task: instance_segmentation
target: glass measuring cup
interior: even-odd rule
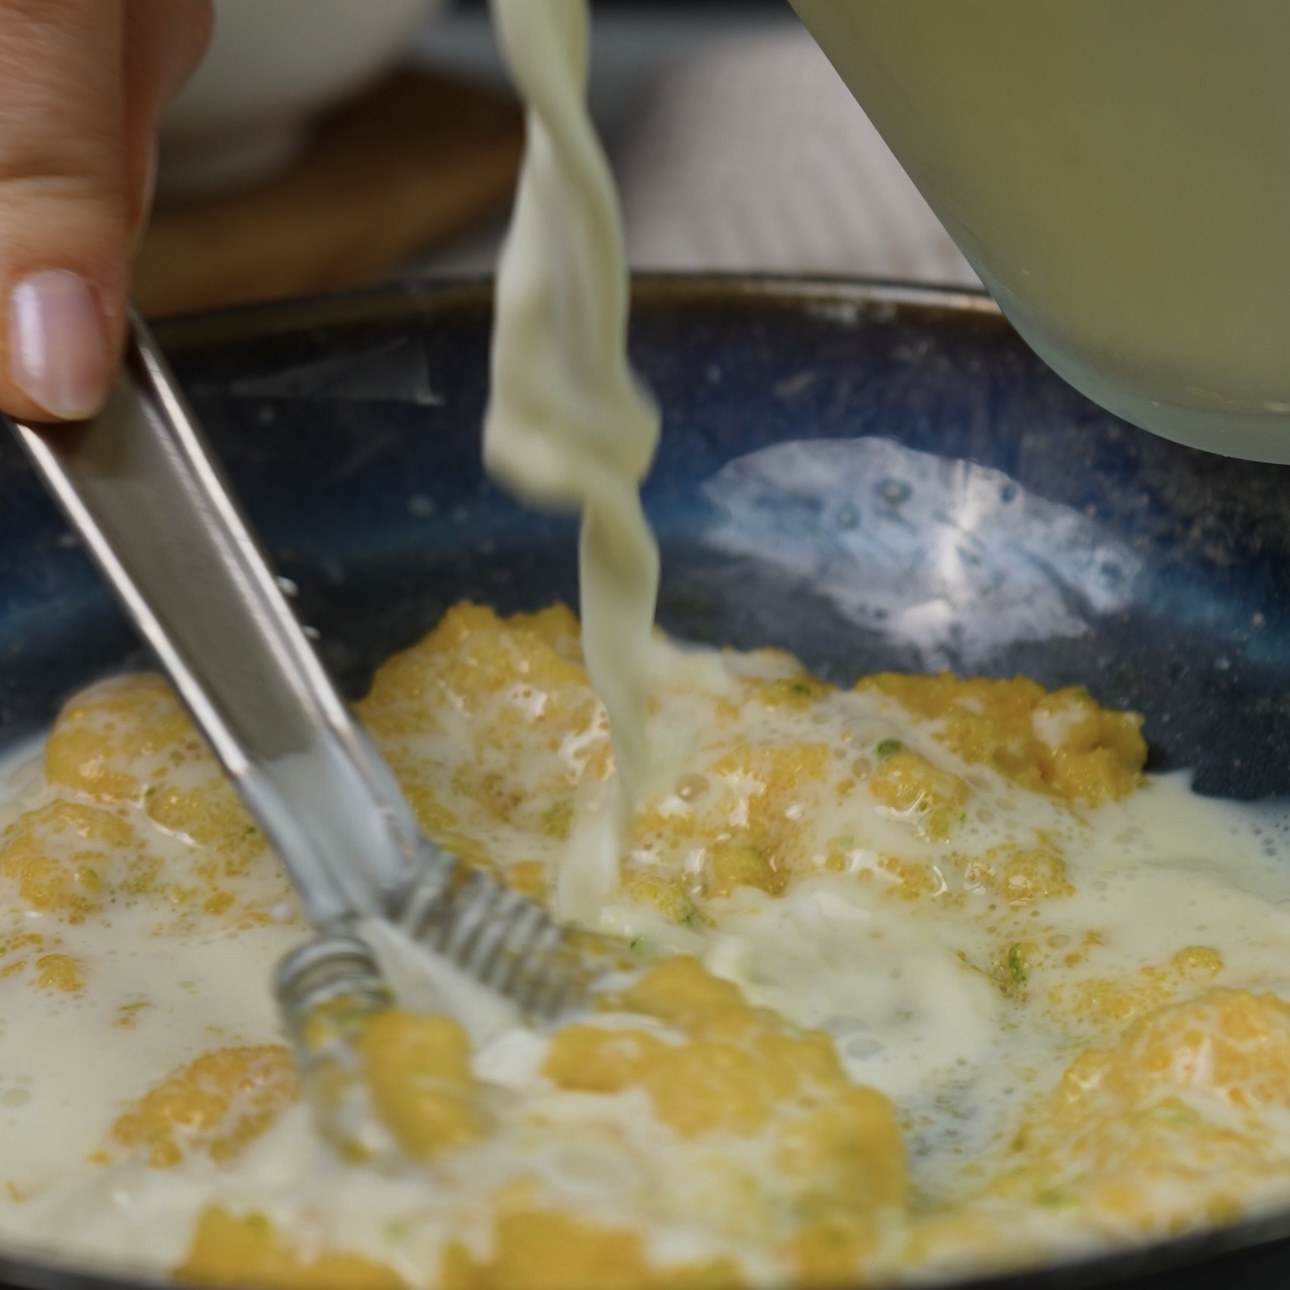
[[[1033,0],[792,0],[794,7],[1018,331],[1056,371],[1099,403],[1140,426],[1192,446],[1255,460],[1290,462],[1290,63],[1290,6],[1275,0],[1081,0],[1078,4]]]

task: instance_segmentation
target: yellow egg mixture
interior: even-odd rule
[[[787,654],[683,649],[658,637],[651,651],[654,760],[601,926],[624,937],[635,967],[609,983],[593,1011],[548,1034],[509,1024],[472,1040],[458,1019],[396,1011],[377,1016],[360,1037],[361,1078],[399,1153],[379,1161],[344,1161],[316,1135],[264,986],[276,958],[308,935],[276,863],[163,682],[143,675],[105,681],[68,704],[36,758],[13,771],[0,822],[0,1239],[5,1247],[164,1272],[189,1283],[554,1288],[802,1283],[949,1275],[1162,1235],[1290,1197],[1290,872],[1277,819],[1193,796],[1178,778],[1145,778],[1138,718],[1101,709],[1080,689],[1048,693],[1032,682],[877,675],[843,691],[812,678]],[[486,608],[461,604],[421,644],[387,662],[358,710],[433,838],[548,903],[576,821],[612,810],[612,758],[605,714],[586,677],[575,618],[562,607],[503,620]]]

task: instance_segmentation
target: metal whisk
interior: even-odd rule
[[[484,873],[470,870],[424,836],[391,773],[350,714],[283,596],[266,560],[233,499],[168,368],[140,319],[132,315],[124,364],[103,413],[84,423],[56,426],[8,422],[144,640],[150,645],[244,801],[278,853],[313,925],[326,934],[353,933],[362,918],[383,918],[515,1004],[532,1020],[550,1020],[579,1005],[597,968],[540,906]]]

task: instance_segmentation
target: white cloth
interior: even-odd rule
[[[601,64],[592,56],[593,99],[610,108],[609,159],[621,186],[628,259],[634,269],[647,270],[813,273],[909,280],[948,285],[979,285],[976,277],[807,32],[781,15],[775,21],[741,25],[701,24],[685,49],[686,31],[654,30],[650,42],[638,31],[615,33],[602,26]],[[503,220],[411,267],[434,276],[493,272],[504,225]],[[463,70],[504,83],[486,24],[465,29],[473,57]],[[461,49],[452,48],[442,66],[460,66]]]
[[[635,269],[754,270],[887,277],[956,285],[979,285],[979,281],[808,33],[788,24],[735,37],[664,69],[625,134],[615,158],[621,188],[629,259]]]

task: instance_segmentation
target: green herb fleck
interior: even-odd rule
[[[880,761],[885,761],[905,751],[903,743],[895,739],[884,739],[877,745],[876,754]]]
[[[543,813],[539,825],[543,833],[557,840],[566,840],[570,833],[573,820],[573,803],[571,799],[565,799],[555,803]]]

